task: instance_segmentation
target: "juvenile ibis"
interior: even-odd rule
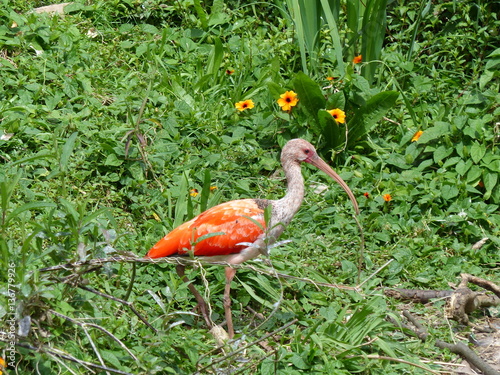
[[[275,242],[282,233],[300,207],[304,196],[304,181],[301,172],[301,162],[306,162],[318,168],[334,179],[345,191],[351,200],[357,215],[359,210],[356,198],[347,185],[336,172],[331,169],[318,155],[314,147],[308,142],[302,139],[292,139],[282,148],[281,163],[287,179],[287,191],[285,196],[278,200],[256,199],[243,199],[226,202],[213,207],[174,229],[149,250],[146,257],[153,258],[188,255],[189,251],[196,257],[210,257],[210,260],[226,262],[230,265],[238,264],[267,253],[266,247]],[[231,311],[230,286],[237,270],[228,266],[225,270],[226,283],[223,300],[229,338],[233,338],[234,334]],[[203,298],[190,282],[187,286],[197,299],[201,312],[208,326],[212,329],[212,322],[209,316],[207,305]],[[177,272],[184,281],[188,282],[184,272],[184,266],[178,264]],[[266,223],[264,219],[264,210],[271,205],[270,221]],[[211,232],[217,235],[210,236]]]

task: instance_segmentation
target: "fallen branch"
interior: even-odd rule
[[[500,305],[500,287],[490,281],[468,274],[463,273],[460,282],[455,290],[424,290],[402,289],[388,289],[384,290],[384,294],[395,299],[405,300],[409,300],[420,303],[427,303],[432,299],[436,299],[447,298],[448,300],[446,311],[448,317],[464,325],[469,325],[470,323],[468,314],[479,309]],[[468,286],[469,283],[479,286],[496,294],[491,295],[471,290]]]
[[[469,363],[477,368],[485,375],[500,375],[500,373],[494,369],[487,363],[478,356],[475,352],[462,342],[458,342],[454,344],[447,343],[441,340],[435,340],[435,346],[442,349],[447,349],[453,353],[459,355]],[[398,322],[388,316],[388,320],[396,326],[403,328],[403,333],[409,335],[409,333],[417,337],[423,342],[427,340],[429,336],[427,330],[418,320],[418,319],[409,312],[405,310],[403,314],[413,326],[413,327],[401,322]]]

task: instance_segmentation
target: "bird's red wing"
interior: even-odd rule
[[[237,244],[244,243],[253,243],[265,230],[264,212],[253,199],[247,199],[227,202],[213,207],[187,222],[181,225],[168,234],[149,250],[147,257],[154,258],[164,257],[176,254],[184,254],[192,250],[195,256],[205,256],[226,255],[239,252],[247,246]],[[255,222],[248,218],[252,218]]]

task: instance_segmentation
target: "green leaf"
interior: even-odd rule
[[[361,107],[355,114],[353,118],[348,123],[348,138],[347,145],[350,146],[354,144],[356,140],[363,136],[370,131],[371,131],[378,121],[382,119],[389,109],[393,107],[399,95],[399,93],[395,91],[385,91],[373,96],[367,101],[365,106]]]
[[[337,68],[339,71],[342,77],[345,73],[344,63],[342,51],[343,51],[342,45],[342,41],[340,37],[339,30],[332,8],[330,6],[330,1],[326,0],[320,0],[326,20],[330,30],[330,33],[334,50],[333,54],[334,54],[337,64]],[[336,7],[338,10],[339,6]]]
[[[470,169],[467,175],[467,182],[473,182],[477,181],[480,177],[482,173],[482,169],[478,166],[477,165],[473,165]]]
[[[116,154],[112,153],[107,156],[105,162],[104,160],[104,165],[109,166],[120,166],[123,162],[123,160],[119,159]]]
[[[441,162],[453,152],[453,149],[450,147],[440,146],[434,151],[433,156],[434,162],[437,163]]]
[[[470,150],[470,155],[472,159],[476,164],[482,159],[486,152],[486,148],[484,145],[477,143],[479,142],[474,142]]]
[[[321,109],[325,109],[326,105],[326,100],[318,84],[302,72],[298,72],[293,82],[293,86],[297,94],[300,102],[301,108],[317,121],[318,121],[318,111]]]
[[[223,46],[221,41],[220,38],[215,38],[214,45],[208,59],[207,71],[209,74],[216,75],[217,73],[220,69],[222,63],[223,57]]]
[[[491,194],[492,190],[494,189],[497,184],[498,178],[498,173],[488,172],[487,172],[483,174],[483,181],[486,192]]]
[[[318,113],[318,121],[323,139],[325,142],[325,147],[329,150],[334,150],[344,145],[345,139],[345,126],[341,126],[333,119],[332,115],[325,110],[320,110]]]
[[[262,298],[256,294],[253,288],[249,285],[241,280],[239,280],[240,283],[245,289],[250,296],[256,300],[261,304],[264,305],[269,308],[274,308],[273,304],[267,300]]]
[[[456,197],[457,196],[459,192],[458,188],[454,185],[448,184],[444,184],[441,190],[441,195],[444,199],[449,200]]]
[[[464,176],[471,167],[473,163],[472,162],[471,160],[467,160],[467,162],[463,161],[465,160],[459,160],[457,164],[455,168],[456,168],[456,172],[461,176]]]
[[[270,93],[272,97],[276,100],[278,100],[279,99],[281,94],[283,94],[286,90],[281,86],[274,82],[268,82],[267,85]]]
[[[361,52],[363,56],[363,60],[372,62],[380,59],[381,51],[385,37],[386,23],[387,16],[386,15],[387,0],[367,0],[362,22],[362,43]],[[363,76],[370,82],[372,82],[374,77],[376,68],[378,64],[371,63],[363,67],[362,72]]]
[[[70,135],[63,146],[59,164],[60,164],[61,171],[66,171],[68,165],[69,159],[73,151],[75,145],[76,139],[78,136],[78,132],[74,132],[74,133]]]
[[[196,11],[203,30],[207,30],[208,28],[207,14],[203,7],[202,6],[200,0],[194,0],[193,3],[194,6]]]
[[[423,144],[424,144],[430,141],[438,138],[450,132],[450,124],[445,122],[436,122],[436,125],[427,129],[425,129],[423,133],[420,137],[418,143]]]
[[[211,182],[211,178],[210,169],[206,168],[204,174],[203,187],[202,189],[200,201],[200,211],[203,212],[207,209],[208,199],[210,195],[211,190],[210,188]]]
[[[326,105],[326,109],[334,109],[338,108],[344,110],[346,102],[344,93],[343,91],[339,91],[328,97]]]

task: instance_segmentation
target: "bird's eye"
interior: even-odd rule
[[[305,149],[304,152],[305,154],[309,154],[310,152],[310,150],[309,149]]]

